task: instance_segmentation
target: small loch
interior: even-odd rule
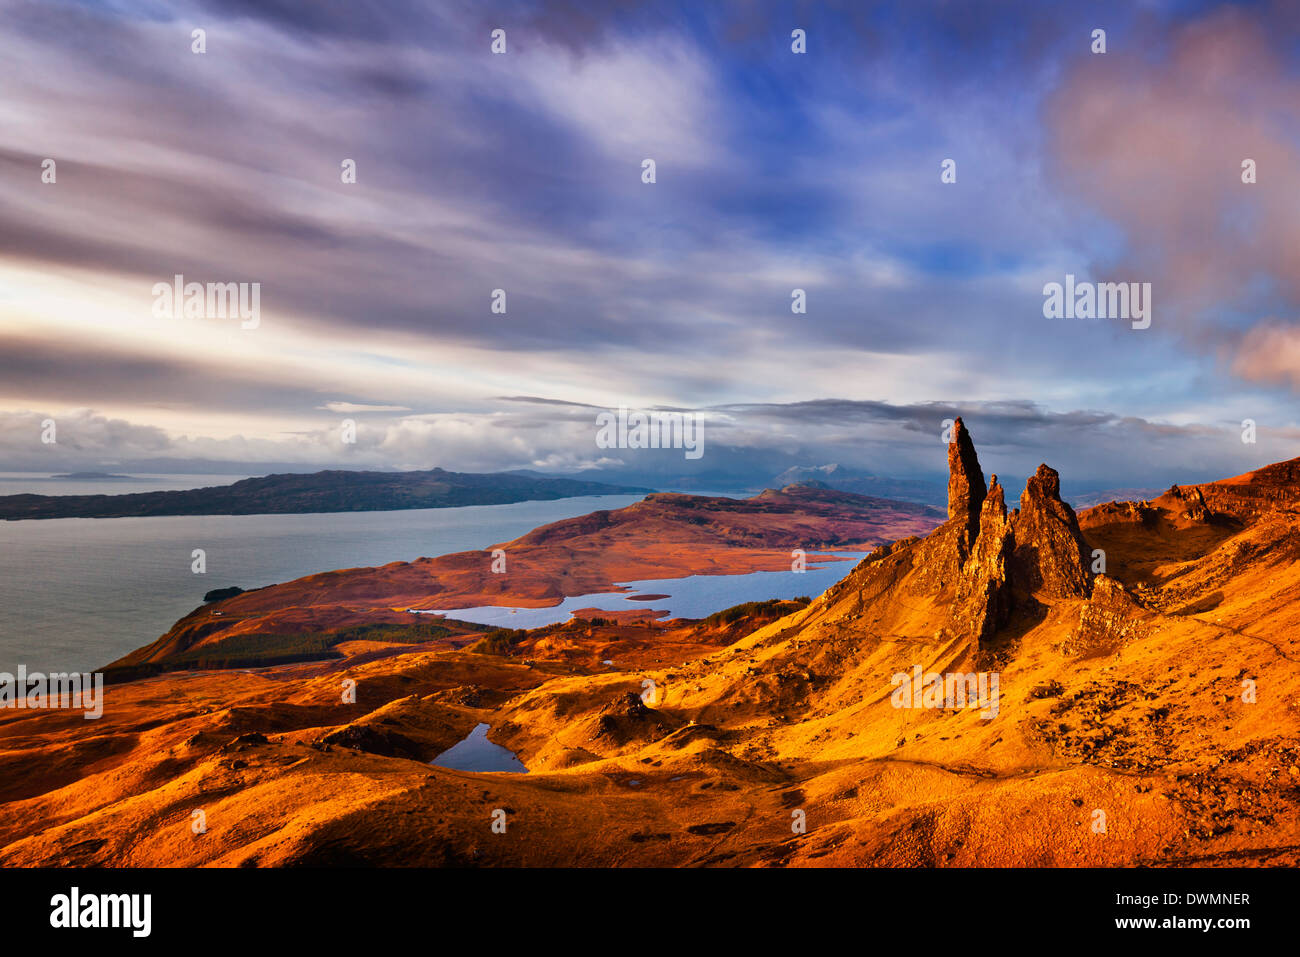
[[[434,765],[457,770],[482,772],[527,773],[528,769],[511,751],[488,740],[487,736],[490,726],[486,723],[479,723],[464,739],[436,756],[430,763]]]
[[[532,628],[565,621],[577,610],[587,608],[615,610],[628,608],[631,601],[648,604],[663,618],[683,617],[701,618],[741,603],[804,595],[816,597],[849,573],[866,553],[832,552],[837,557],[845,560],[810,564],[804,572],[782,571],[762,571],[730,575],[696,575],[674,579],[639,580],[620,583],[632,592],[600,592],[568,597],[557,605],[538,608],[513,608],[502,606],[478,606],[432,612],[453,618],[497,627],[517,629]]]

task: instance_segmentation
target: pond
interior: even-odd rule
[[[436,756],[430,764],[457,770],[481,772],[527,773],[527,768],[511,751],[488,740],[487,736],[490,726],[486,723],[479,723],[464,739]]]

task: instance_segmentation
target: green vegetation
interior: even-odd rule
[[[715,613],[704,620],[705,625],[720,626],[729,625],[743,618],[757,618],[774,619],[790,613],[795,609],[790,606],[806,606],[812,602],[808,596],[801,596],[791,600],[773,599],[762,601],[743,603]]]
[[[355,626],[326,633],[334,637],[334,644],[346,641],[367,640],[401,643],[418,643],[471,632],[487,632],[491,630],[490,626],[450,619],[442,619],[434,622],[417,622],[409,624],[381,623]]]
[[[589,618],[571,617],[570,619],[531,629],[494,629],[467,649],[475,653],[508,656],[518,644],[530,635],[541,637],[557,633],[573,633],[583,631],[590,628],[616,625],[617,621],[600,617]]]
[[[330,649],[338,640],[331,634],[254,634],[234,635],[215,644],[189,650],[172,657],[167,662],[167,670],[202,670],[253,667],[341,657],[339,653]]]
[[[491,631],[468,648],[473,653],[503,656],[509,655],[513,649],[517,645],[528,635],[528,631],[523,629],[502,629],[498,628]]]

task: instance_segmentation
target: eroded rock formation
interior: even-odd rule
[[[1017,585],[1024,590],[1058,598],[1087,598],[1091,589],[1088,559],[1090,552],[1081,534],[1077,518],[1072,508],[1060,498],[1059,473],[1042,463],[1028,481],[1012,524],[1016,543],[1012,565]]]
[[[973,548],[963,568],[950,624],[951,629],[971,636],[979,643],[986,643],[1008,620],[1013,604],[1007,574],[1007,564],[1013,553],[1015,544],[1011,522],[1008,518],[1002,487],[993,474],[991,484],[982,504]]]
[[[982,647],[1008,622],[1018,602],[1028,603],[1037,598],[1087,598],[1091,592],[1090,551],[1082,535],[1075,512],[1060,497],[1059,474],[1043,463],[1029,480],[1020,501],[1020,508],[1008,516],[1002,487],[995,474],[987,487],[971,437],[958,417],[949,449],[949,527],[937,532],[928,560],[942,567],[953,564],[943,551],[952,552],[959,570],[947,631],[954,636],[967,636]]]
[[[949,480],[948,485],[948,514],[950,520],[961,520],[964,534],[960,536],[963,562],[979,532],[981,509],[987,493],[987,489],[972,440],[959,416],[954,422],[952,439],[948,447]]]

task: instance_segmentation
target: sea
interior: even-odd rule
[[[201,603],[206,591],[234,585],[249,589],[335,569],[371,566],[481,548],[517,537],[541,525],[601,509],[617,509],[639,500],[639,495],[605,495],[497,505],[376,512],[233,516],[196,516],[0,521],[0,672],[14,673],[20,663],[30,671],[92,671],[156,639]],[[637,602],[623,592],[580,596],[548,609],[474,608],[447,612],[457,618],[518,628],[564,620],[574,607],[649,608],[666,615],[700,617],[745,601],[818,594],[849,571],[851,561],[809,566],[806,573],[770,572],[631,583],[635,594],[667,594],[670,598]],[[2,473],[0,494],[114,494],[230,484],[246,476],[140,475],[111,479],[61,479],[45,473]],[[195,573],[195,550],[203,550],[205,572]]]

